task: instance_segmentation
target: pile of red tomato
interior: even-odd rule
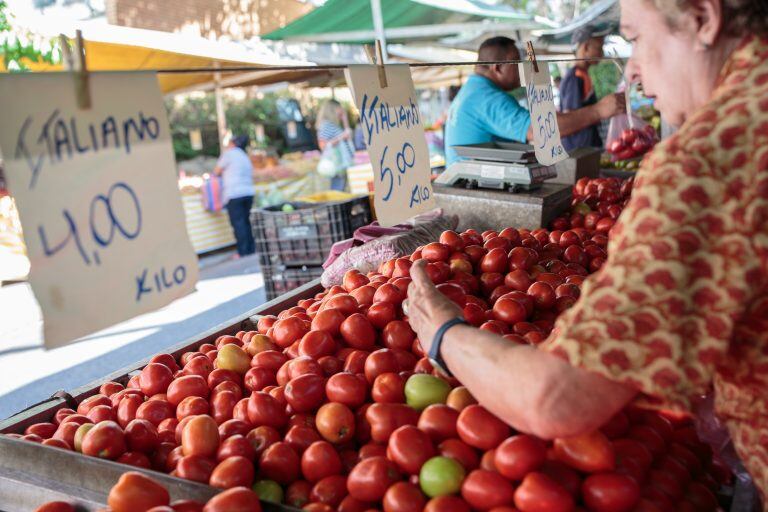
[[[551,229],[555,231],[565,231],[571,229],[580,228],[607,235],[622,212],[630,198],[635,177],[624,180],[617,178],[580,178],[573,187],[573,197],[570,210],[565,214],[554,219],[550,225]]]
[[[657,134],[655,129],[650,125],[646,125],[643,129],[627,128],[621,132],[620,136],[611,141],[607,146],[607,150],[613,157],[614,161],[627,160],[643,156],[654,147],[657,142]]]
[[[504,336],[511,343],[539,345],[551,331],[556,317],[577,300],[583,280],[605,263],[608,229],[572,229],[444,232],[438,242],[428,244],[407,257],[390,260],[366,276],[352,269],[343,282],[274,316],[260,317],[256,330],[224,336],[176,359],[161,353],[124,385],[109,381],[75,410],[61,408],[50,422],[30,426],[20,438],[162,472],[225,489],[247,501],[250,488],[262,499],[315,511],[456,512],[470,511],[519,512],[715,511],[715,491],[730,477],[686,419],[630,408],[618,414],[600,430],[575,438],[546,441],[516,432],[476,402],[465,387],[433,370],[402,310],[413,260],[428,259],[427,272],[440,291],[461,306],[468,323]],[[608,179],[577,183],[578,204],[622,204],[630,188]],[[171,510],[202,510],[202,504],[171,505]],[[255,506],[217,508],[209,504],[205,510],[258,510]],[[127,492],[131,497],[141,489],[139,484]]]

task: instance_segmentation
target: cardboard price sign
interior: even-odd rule
[[[388,85],[381,88],[378,66],[352,65],[346,71],[346,79],[359,111],[366,145],[374,171],[375,208],[379,223],[383,226],[394,226],[418,214],[435,208],[430,175],[430,160],[421,118],[416,102],[416,95],[409,67],[405,65],[384,65]]]
[[[562,144],[555,108],[549,70],[545,63],[540,63],[538,72],[534,71],[532,62],[519,63],[520,73],[522,84],[526,89],[529,110],[531,116],[535,153],[538,162],[544,165],[553,165],[567,158],[568,155]]]
[[[45,347],[52,348],[66,344],[79,337],[165,305],[193,291],[198,275],[198,262],[187,235],[174,162],[169,128],[156,76],[150,73],[110,74],[90,74],[92,109],[78,109],[73,73],[0,75],[0,107],[4,116],[0,128],[0,144],[10,191],[16,200],[31,266],[30,283],[43,312]]]

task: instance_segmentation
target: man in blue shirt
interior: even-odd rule
[[[454,163],[459,158],[452,146],[485,143],[495,141],[508,141],[527,142],[533,140],[530,115],[508,92],[521,86],[517,64],[476,65],[475,72],[461,89],[449,109],[445,140],[447,165]],[[625,110],[623,95],[610,95],[596,104],[557,116],[561,135],[566,136]],[[489,39],[481,44],[478,54],[479,61],[496,61],[519,60],[521,55],[513,39],[499,36]]]
[[[572,111],[597,103],[597,97],[588,71],[597,61],[587,59],[598,59],[604,56],[603,48],[604,39],[593,26],[587,25],[574,32],[572,40],[577,58],[586,60],[577,62],[573,68],[569,69],[560,85],[561,107],[562,112]],[[597,123],[562,139],[564,148],[568,151],[583,147],[602,147],[603,143],[599,133],[599,123]]]

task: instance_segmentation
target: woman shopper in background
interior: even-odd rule
[[[633,400],[648,406],[681,411],[707,421],[701,396],[714,397],[714,414],[727,427],[738,454],[762,494],[764,510],[768,510],[768,340],[768,2],[764,0],[621,0],[622,32],[634,49],[626,70],[630,79],[641,83],[664,117],[680,130],[658,145],[640,166],[631,199],[611,232],[608,259],[600,271],[585,280],[578,302],[559,317],[549,338],[538,347],[512,344],[497,335],[462,324],[460,309],[432,286],[422,259],[413,264],[408,295],[408,317],[425,351],[457,377],[484,406],[518,430],[545,438],[568,437],[594,431]]]
[[[227,209],[236,240],[237,248],[236,258],[249,255],[255,253],[255,244],[250,223],[250,213],[253,202],[254,191],[253,168],[250,158],[246,151],[249,141],[248,135],[240,135],[230,139],[226,149],[219,158],[214,173],[223,177],[223,203]]]
[[[347,168],[353,163],[354,151],[352,144],[352,133],[350,129],[346,111],[338,101],[331,99],[324,102],[318,113],[316,125],[318,144],[323,154],[322,160],[333,163],[335,170],[335,174],[331,179],[331,190],[344,191],[347,185]]]

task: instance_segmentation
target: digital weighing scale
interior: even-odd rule
[[[536,190],[547,180],[557,177],[556,166],[544,166],[536,161],[533,146],[519,143],[492,142],[483,144],[459,146],[452,147],[462,159],[453,164],[435,180],[435,184],[473,189],[481,188],[485,189],[506,190],[512,192]]]

